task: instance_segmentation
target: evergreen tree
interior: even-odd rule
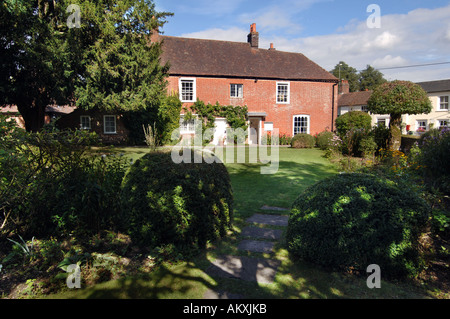
[[[341,80],[347,80],[349,83],[349,88],[350,92],[354,92],[359,91],[359,82],[358,73],[356,69],[350,66],[341,60],[334,68],[334,69],[330,71],[333,75]]]
[[[16,104],[25,121],[26,129],[30,131],[37,131],[44,125],[44,112],[47,105],[54,103],[63,104],[76,102],[77,106],[85,109],[116,110],[120,111],[135,110],[148,110],[157,106],[163,94],[167,67],[159,65],[160,43],[149,43],[152,31],[166,23],[165,18],[172,13],[156,12],[154,3],[150,0],[32,0],[6,0],[0,7],[0,68],[0,104]],[[66,12],[69,5],[77,5],[79,9],[80,25],[74,27],[69,24],[72,12]]]
[[[374,90],[377,86],[386,82],[381,72],[375,69],[371,66],[367,65],[366,69],[361,71],[359,74],[359,86],[361,91],[368,90]]]

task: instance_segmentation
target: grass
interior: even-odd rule
[[[247,298],[278,298],[282,299],[337,298],[419,298],[429,297],[424,290],[407,283],[391,283],[382,281],[382,289],[369,289],[366,284],[366,278],[329,272],[312,265],[291,259],[282,240],[276,245],[274,254],[260,254],[238,251],[236,247],[240,239],[239,234],[246,218],[258,212],[263,205],[283,207],[289,208],[294,200],[304,189],[322,179],[337,173],[336,167],[323,157],[323,152],[317,149],[302,149],[280,148],[279,155],[279,168],[277,174],[267,175],[260,174],[263,163],[226,163],[231,178],[235,200],[235,214],[234,231],[224,240],[210,245],[207,251],[190,260],[171,264],[164,264],[157,270],[147,274],[129,277],[99,284],[91,287],[51,296],[51,298],[118,298],[201,299],[207,289],[220,290],[243,295]],[[261,256],[278,259],[282,262],[273,284],[260,284],[231,279],[215,278],[208,276],[205,272],[213,259],[222,254]],[[116,148],[113,152],[120,152],[131,159],[136,160],[148,151],[144,148]],[[246,156],[248,160],[248,147]]]

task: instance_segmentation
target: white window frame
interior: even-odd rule
[[[90,130],[91,128],[91,117],[87,115],[81,115],[80,118],[80,129],[83,130]],[[86,127],[83,122],[84,119],[88,119],[87,120],[87,124]]]
[[[230,86],[230,98],[243,98],[243,90],[244,86],[243,84],[235,83],[231,83]],[[233,91],[233,86],[234,88],[234,92]],[[233,96],[233,92],[234,94]]]
[[[298,134],[307,133],[305,134],[310,134],[310,123],[311,125],[310,119],[310,115],[302,114],[298,114],[300,115],[294,115],[293,118],[293,136],[297,135]],[[306,132],[297,132],[296,134],[296,128],[295,121],[296,123],[296,118],[301,118],[299,117],[304,117],[307,119],[307,123]]]
[[[116,116],[114,115],[104,115],[103,118],[103,130],[104,134],[117,134],[117,129]],[[114,122],[114,131],[110,130],[112,131],[107,130],[107,124],[106,126],[107,121],[107,117],[108,119],[113,118]]]
[[[450,120],[448,119],[439,119],[437,120],[438,126],[439,128],[446,127],[450,127]],[[446,125],[442,125],[441,120],[443,122],[444,120],[447,124]]]
[[[438,111],[449,111],[449,100],[450,100],[449,96],[439,96],[439,102]],[[446,108],[444,107],[443,109],[443,105],[447,107]]]
[[[290,82],[277,82],[276,85],[276,103],[279,104],[289,104],[290,102]],[[280,97],[283,96],[284,98],[284,94],[282,95],[279,89],[280,87],[281,86],[286,86],[287,88],[286,97],[286,101],[280,100]]]
[[[192,118],[189,122],[184,121],[184,114],[180,115],[180,123],[179,121],[180,134],[194,134],[195,132],[195,121],[196,117]],[[187,124],[184,124],[185,123]]]
[[[424,129],[424,131],[427,131],[428,127],[428,120],[424,119],[420,119],[422,120],[416,120],[416,131],[418,131],[422,126]],[[420,122],[424,122],[425,124],[424,126],[420,125]]]
[[[195,102],[196,100],[196,78],[180,78],[179,81],[179,97],[182,103],[183,102]],[[186,82],[192,82],[192,99],[183,99],[183,83]]]

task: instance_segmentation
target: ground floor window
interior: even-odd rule
[[[90,130],[91,128],[91,120],[90,116],[80,116],[80,126],[81,130]]]
[[[187,120],[186,121],[182,115],[180,118],[180,133],[183,134],[191,133],[195,133],[195,120],[194,118]]]
[[[427,127],[427,120],[417,120],[416,125],[417,130],[418,132],[422,132],[426,131]]]
[[[310,130],[310,116],[308,115],[297,115],[293,117],[293,134],[294,136],[298,134],[309,134]]]
[[[103,123],[104,133],[107,134],[116,134],[116,116],[112,115],[104,115],[103,119]]]
[[[439,127],[441,128],[445,127],[449,127],[449,120],[445,119],[443,120],[439,120]]]

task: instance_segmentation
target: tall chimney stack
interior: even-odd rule
[[[250,32],[248,35],[248,42],[252,48],[258,48],[259,44],[259,34],[256,30],[256,23],[253,23],[250,27]]]

